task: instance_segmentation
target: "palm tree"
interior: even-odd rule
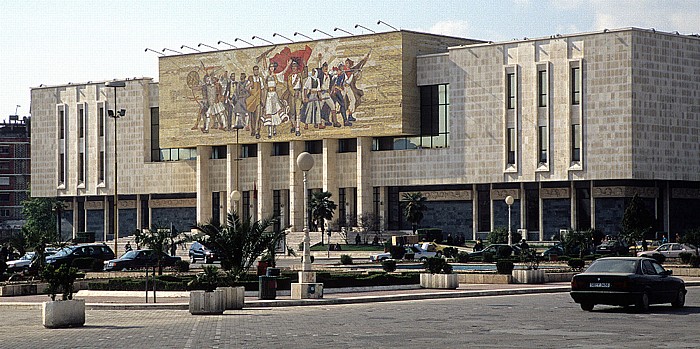
[[[162,275],[163,268],[162,261],[162,256],[167,253],[172,246],[179,246],[190,240],[183,235],[173,232],[172,229],[155,227],[150,229],[143,230],[137,229],[134,233],[137,245],[144,246],[154,251],[158,268],[158,274]]]
[[[227,215],[226,224],[222,226],[214,223],[199,224],[194,228],[202,234],[197,240],[204,244],[213,248],[220,256],[222,268],[230,273],[234,281],[239,280],[262,254],[284,236],[284,232],[272,232],[268,231],[277,219],[270,218],[259,221],[252,222],[250,217],[243,219],[239,217],[237,212],[231,210]]]
[[[404,212],[406,220],[412,224],[413,235],[417,233],[417,227],[423,218],[424,217],[423,212],[427,210],[427,206],[425,204],[427,198],[423,196],[421,192],[414,192],[410,193],[404,193],[402,197],[404,208]]]
[[[311,216],[312,220],[316,226],[320,225],[322,234],[321,235],[321,245],[324,245],[325,224],[325,220],[332,220],[334,212],[337,206],[330,198],[333,195],[329,192],[325,191],[323,192],[314,192],[309,203],[309,208],[311,211]]]

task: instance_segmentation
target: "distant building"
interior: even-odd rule
[[[19,231],[24,221],[22,213],[22,202],[28,198],[31,166],[30,165],[30,117],[21,117],[12,114],[9,121],[0,123],[0,238],[10,233]]]
[[[308,174],[308,190],[331,192],[338,207],[333,218],[346,227],[366,213],[381,217],[383,230],[411,230],[402,212],[401,194],[420,191],[428,200],[421,227],[441,228],[445,234],[475,239],[508,224],[510,210],[513,231],[520,230],[530,241],[558,238],[561,230],[597,228],[607,234],[618,234],[626,205],[637,194],[655,218],[654,231],[672,234],[700,226],[700,156],[700,38],[631,28],[494,43],[405,31],[400,31],[161,57],[159,83],[149,78],[129,79],[116,91],[101,82],[32,88],[33,138],[32,196],[59,197],[68,204],[63,218],[72,223],[72,233],[89,230],[109,238],[113,235],[114,151],[114,119],[107,117],[109,110],[126,108],[126,115],[118,119],[118,147],[119,235],[127,235],[137,228],[173,225],[184,231],[197,222],[223,220],[230,207],[252,218],[280,217],[278,226],[300,231],[303,224],[303,177],[294,160],[304,151],[311,153],[316,163]],[[510,209],[504,200],[508,195],[514,199]]]

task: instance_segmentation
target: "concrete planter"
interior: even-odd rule
[[[0,296],[17,296],[32,295],[37,294],[37,284],[15,284],[13,285],[8,285],[0,286]]]
[[[222,315],[225,309],[225,299],[224,290],[218,289],[211,292],[202,291],[198,290],[194,291],[190,291],[189,308],[189,312],[194,315]]]
[[[42,318],[43,326],[47,328],[56,328],[79,327],[83,326],[85,322],[85,300],[82,299],[78,300],[65,300],[44,302],[42,306]]]
[[[481,273],[465,273],[463,274],[459,274],[459,283],[480,284],[508,284],[512,283],[513,275],[503,274]]]
[[[459,284],[459,274],[438,274],[420,273],[420,285],[422,288],[439,289],[454,289],[458,288]]]
[[[245,295],[245,287],[241,286],[237,287],[224,287],[220,289],[224,292],[225,303],[225,310],[239,310],[244,307]]]
[[[541,284],[545,282],[545,274],[544,270],[540,269],[518,269],[512,271],[513,281],[514,283],[525,284]]]

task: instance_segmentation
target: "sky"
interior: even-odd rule
[[[355,34],[370,33],[359,25],[378,32],[390,31],[394,28],[497,42],[527,37],[534,38],[626,27],[653,28],[657,30],[685,34],[700,33],[700,0],[391,0],[318,1],[210,0],[99,0],[65,1],[4,0],[0,5],[0,119],[6,120],[10,115],[30,116],[30,87],[140,77],[150,77],[158,80],[158,54],[145,48],[160,52],[165,48],[185,53],[195,52],[183,45],[202,50],[212,50],[199,43],[223,49],[228,48],[222,41],[246,47],[237,37],[258,46],[268,44],[252,37],[257,36],[274,43],[288,42],[282,36],[299,41],[302,36],[294,36],[295,31],[318,40],[327,36],[319,31],[335,36],[349,36],[343,30]]]

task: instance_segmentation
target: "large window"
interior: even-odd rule
[[[538,160],[540,164],[546,164],[548,156],[547,151],[548,153],[548,134],[546,126],[540,126],[538,134],[538,141],[539,149]]]
[[[61,108],[58,112],[59,135],[60,139],[65,139],[65,110]]]
[[[85,180],[85,154],[84,152],[80,152],[78,158],[78,184],[84,184]]]
[[[100,137],[104,136],[105,118],[105,110],[103,105],[101,105],[98,109],[98,129],[99,135]]]
[[[65,184],[65,153],[61,153],[59,156],[59,164],[58,168],[59,178],[59,185],[61,185]]]
[[[571,102],[574,106],[580,104],[581,100],[581,91],[582,87],[581,76],[581,72],[580,67],[571,67]]]
[[[450,92],[448,83],[439,85],[421,86],[420,91],[420,112],[421,118],[420,133],[420,137],[413,137],[405,138],[405,143],[403,149],[411,149],[416,147],[427,148],[444,148],[449,146],[449,96]],[[411,146],[415,144],[415,147]]]
[[[538,70],[538,107],[546,107],[548,98],[548,75],[546,70]]]
[[[515,109],[516,94],[516,90],[515,73],[507,73],[506,76],[506,95],[507,109]]]
[[[159,144],[159,107],[155,107],[151,109],[151,161],[155,162],[162,161],[161,152]]]
[[[571,161],[577,162],[581,160],[581,142],[582,144],[581,135],[581,129],[580,124],[573,124],[571,130],[572,128],[572,134],[571,138],[572,140],[572,144]]]
[[[98,183],[104,183],[105,177],[105,153],[104,151],[100,151],[98,161]]]
[[[226,159],[227,155],[227,146],[223,145],[224,146],[213,146],[212,149],[211,155],[211,159]]]
[[[166,148],[164,149],[160,149],[160,161],[171,161],[192,160],[196,160],[197,153],[196,148]]]
[[[305,144],[305,151],[311,154],[322,154],[323,150],[323,141],[321,140],[315,140],[313,141],[306,141]]]
[[[78,110],[78,128],[79,138],[84,138],[85,136],[85,111],[83,107],[79,105]]]
[[[357,152],[357,139],[355,138],[350,138],[346,139],[339,139],[338,142],[338,152],[340,153]]]
[[[257,144],[242,144],[241,147],[241,158],[248,158],[257,157]]]
[[[515,153],[516,155],[516,133],[514,128],[508,128],[507,131],[507,165],[515,165],[516,158]]]
[[[289,142],[276,142],[274,143],[273,144],[273,151],[272,156],[284,156],[289,155]]]

